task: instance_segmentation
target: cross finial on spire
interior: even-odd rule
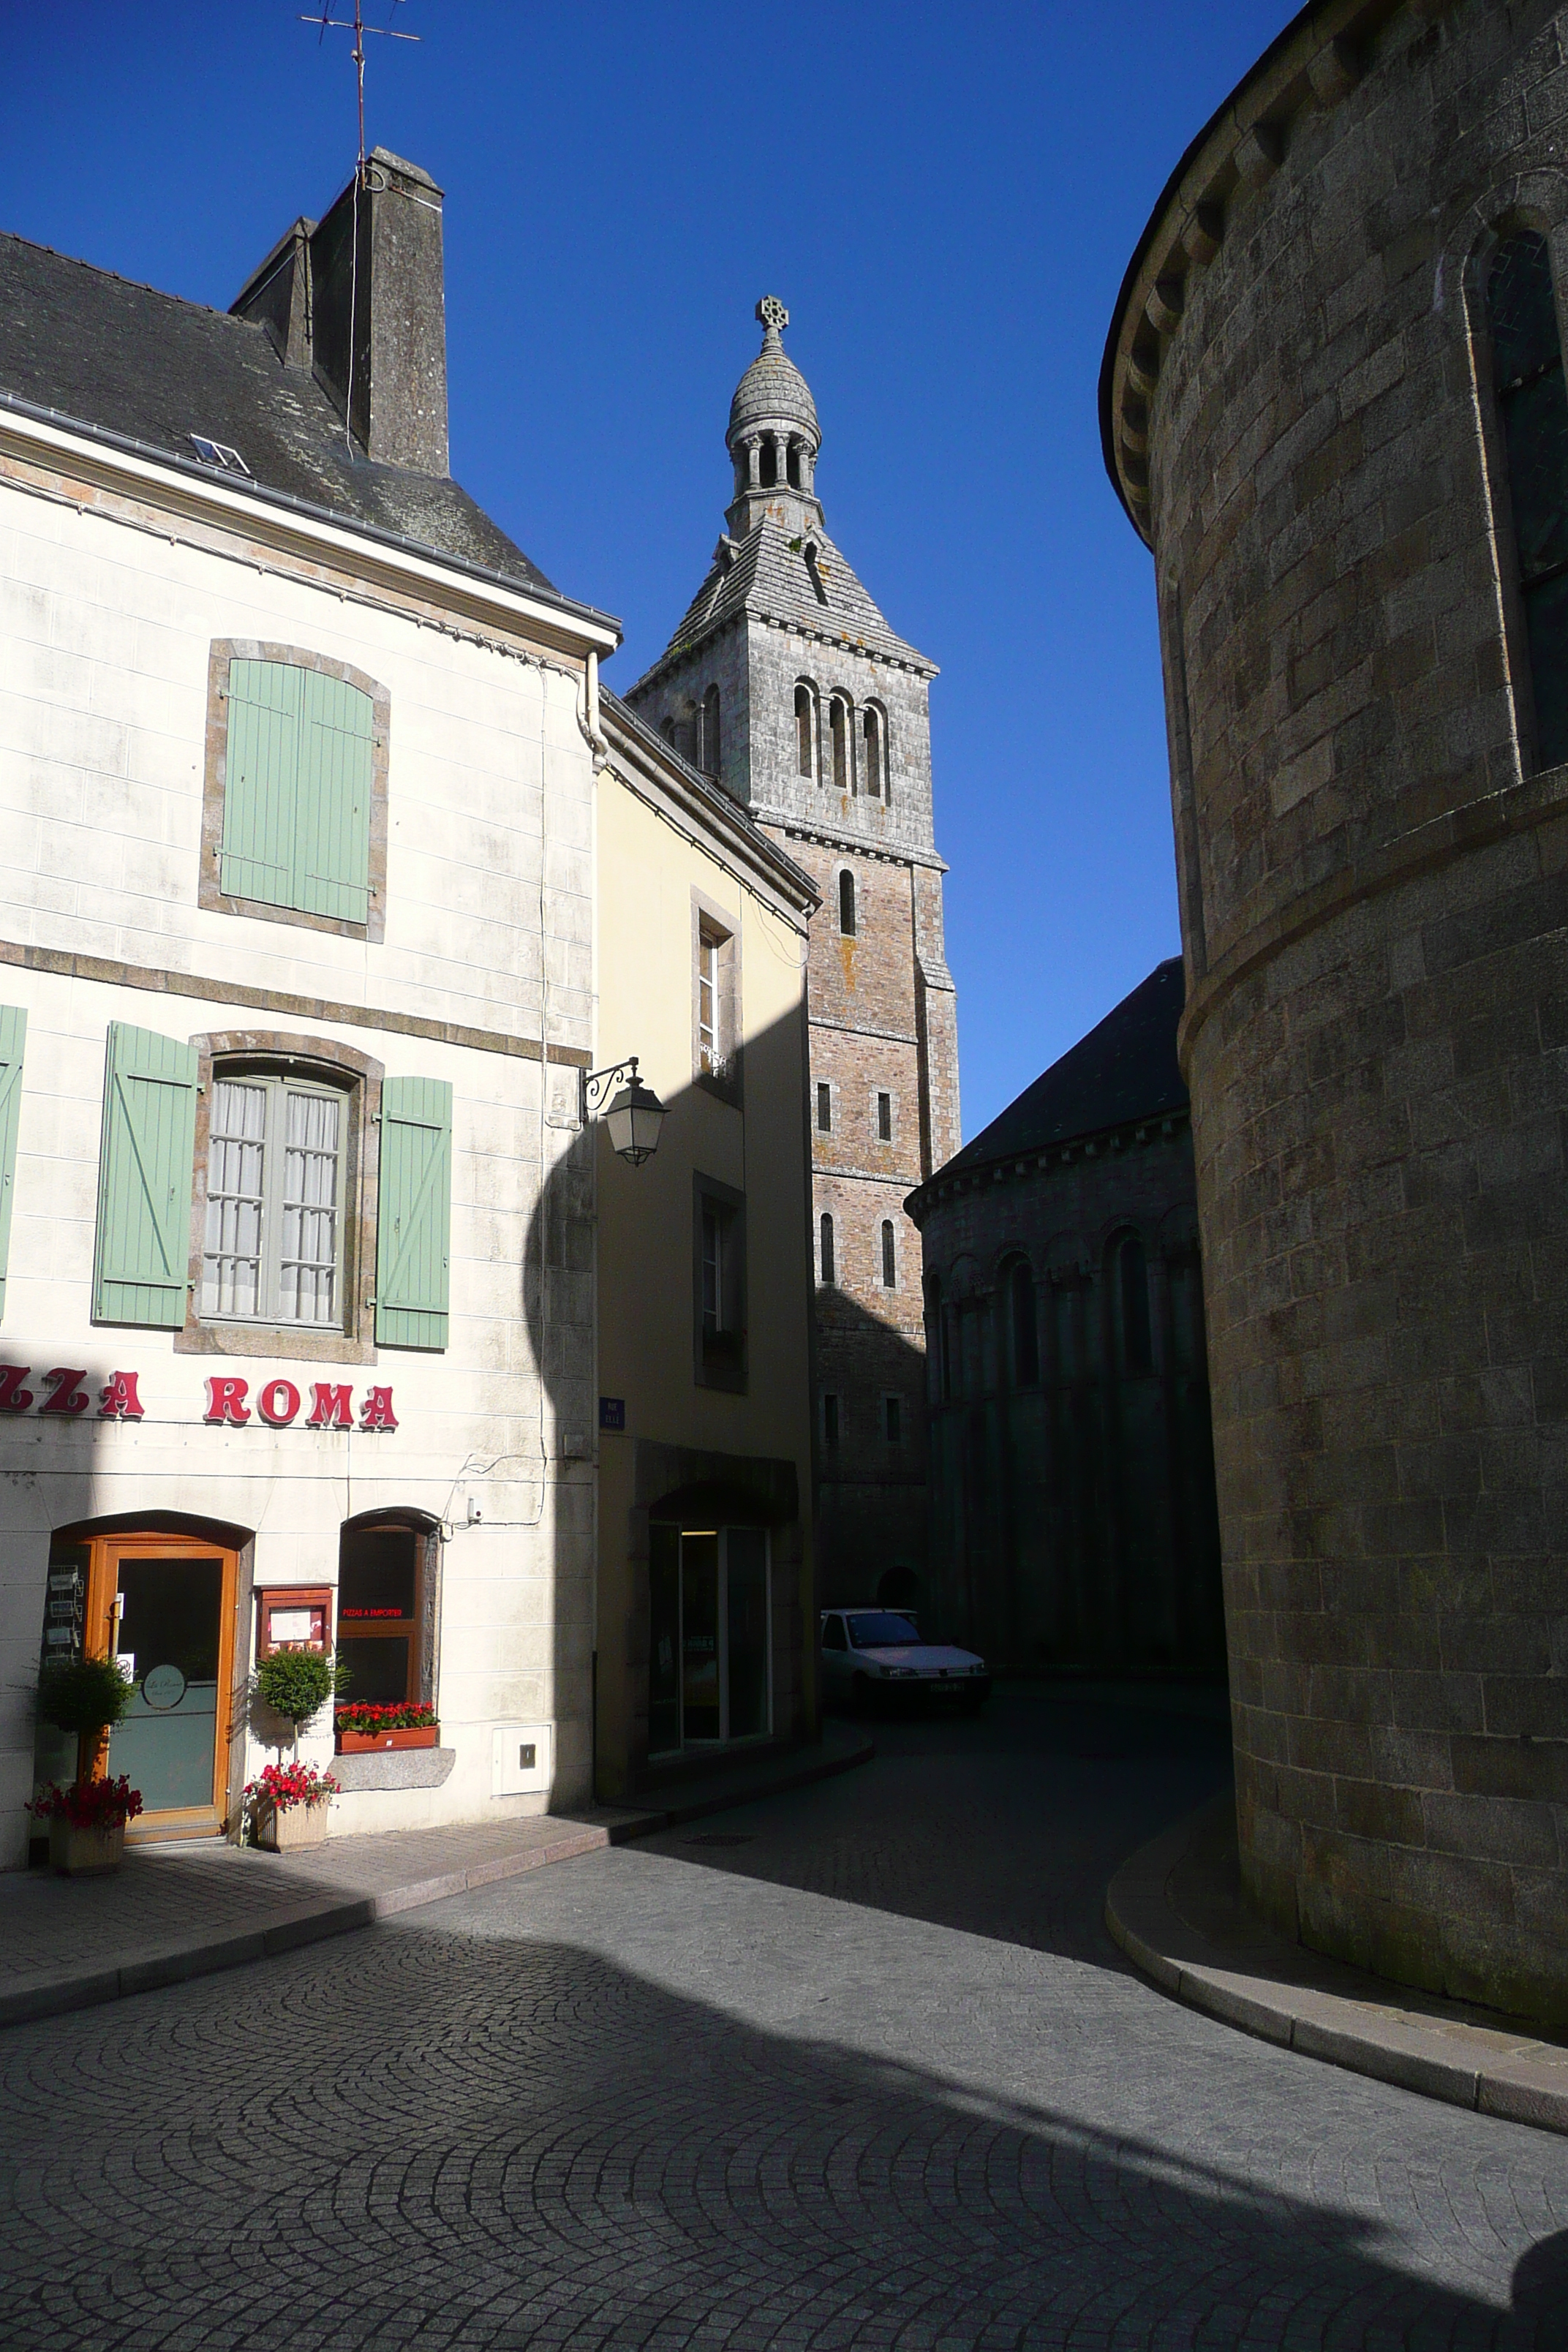
[[[766,331],[777,332],[789,324],[789,312],[778,298],[771,295],[762,298],[757,303],[754,315]]]

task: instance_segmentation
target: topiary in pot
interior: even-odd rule
[[[43,1720],[57,1728],[78,1736],[78,1781],[90,1780],[105,1733],[121,1719],[129,1704],[132,1690],[113,1659],[83,1656],[48,1663],[40,1677],[37,1709]]]
[[[255,1677],[256,1694],[271,1711],[290,1726],[297,1748],[300,1732],[347,1682],[347,1670],[321,1653],[301,1649],[282,1647],[258,1664]]]

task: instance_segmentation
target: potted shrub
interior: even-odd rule
[[[272,1713],[289,1727],[297,1754],[300,1729],[310,1722],[343,1685],[347,1679],[346,1670],[337,1665],[332,1658],[321,1652],[284,1646],[258,1662],[254,1677],[256,1695]]]
[[[49,1783],[34,1802],[35,1818],[49,1821],[51,1864],[68,1874],[113,1869],[122,1858],[125,1823],[142,1810],[142,1799],[123,1776],[112,1784],[102,1778],[107,1733],[124,1717],[132,1690],[113,1659],[81,1656],[50,1662],[45,1668],[38,1685],[37,1712],[46,1723],[78,1738],[77,1781],[68,1790]]]
[[[142,1811],[142,1793],[131,1788],[127,1775],[115,1779],[79,1779],[68,1788],[47,1783],[27,1806],[37,1820],[48,1822],[51,1866],[64,1875],[94,1874],[115,1870],[122,1860],[126,1823]]]
[[[297,1761],[265,1766],[258,1779],[247,1784],[245,1795],[251,1812],[258,1844],[268,1852],[286,1853],[319,1844],[326,1839],[330,1801],[341,1790],[332,1774]]]
[[[417,1748],[433,1748],[439,1743],[439,1727],[434,1706],[420,1703],[349,1703],[336,1708],[335,1719],[337,1752],[347,1755]]]

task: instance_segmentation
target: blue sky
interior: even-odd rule
[[[958,981],[964,1129],[971,1136],[1178,943],[1151,562],[1113,498],[1100,463],[1094,394],[1112,299],[1152,204],[1186,142],[1292,12],[1289,0],[862,1],[764,10],[710,0],[604,0],[594,10],[487,0],[369,0],[368,16],[423,37],[372,44],[367,136],[425,165],[445,187],[453,471],[563,589],[619,614],[626,636],[608,677],[626,687],[659,649],[700,579],[729,492],[722,436],[731,388],[756,349],[755,299],[776,291],[793,313],[787,345],[813,387],[826,436],[817,478],[831,530],[896,628],[942,665],[932,693],[938,844],[948,861],[948,950]],[[300,25],[301,0],[62,0],[43,8],[1,0],[0,226],[192,299],[224,307],[289,220],[321,211],[353,168],[355,132],[348,37]]]

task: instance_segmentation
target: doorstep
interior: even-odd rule
[[[1230,2025],[1316,2058],[1463,2107],[1568,2134],[1568,2046],[1534,2036],[1527,2025],[1489,2011],[1418,1992],[1313,1952],[1270,1929],[1246,1904],[1240,1889],[1232,1792],[1228,1790],[1131,1855],[1110,1881],[1105,1903],[1105,1925],[1129,1958],[1164,1991]]]
[[[837,1727],[819,1746],[760,1756],[748,1769],[684,1784],[672,1802],[416,1830],[395,1830],[331,1838],[316,1849],[280,1857],[209,1838],[129,1847],[120,1871],[100,1878],[66,1879],[39,1869],[0,1872],[0,2027],[63,2013],[262,1959],[482,1886],[814,1780],[869,1760],[873,1743]]]

